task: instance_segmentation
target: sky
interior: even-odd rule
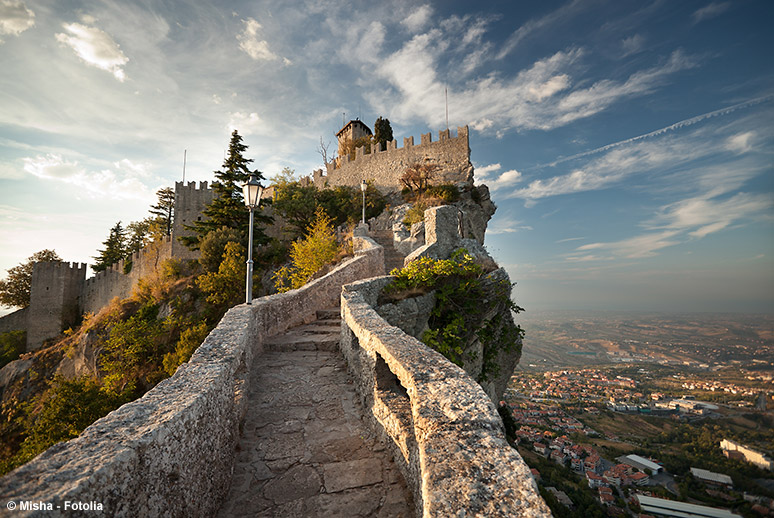
[[[397,141],[432,131],[434,140],[446,124],[446,101],[450,128],[468,125],[476,182],[488,185],[498,209],[487,230],[486,246],[515,282],[514,301],[528,310],[573,309],[681,312],[774,312],[774,3],[767,0],[703,1],[641,1],[637,0],[364,2],[326,0],[201,2],[108,0],[0,0],[0,275],[43,248],[54,249],[66,261],[92,262],[112,226],[145,218],[158,190],[182,179],[185,153],[185,181],[211,181],[222,163],[232,129],[242,134],[254,166],[269,178],[288,166],[303,176],[323,165],[317,149],[321,140],[335,149],[335,135],[344,120],[359,118],[371,127],[378,116],[389,118]]]

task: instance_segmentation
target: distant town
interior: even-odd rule
[[[774,516],[774,369],[771,338],[770,319],[748,325],[755,317],[742,317],[740,321],[692,318],[677,324],[662,317],[636,319],[617,315],[603,323],[597,314],[598,331],[573,314],[522,323],[526,331],[523,359],[504,396],[513,420],[517,445],[555,516]],[[687,348],[686,329],[703,329]],[[711,352],[704,361],[688,354],[687,350]],[[612,334],[623,329],[622,338],[616,339]],[[679,330],[672,337],[668,329]]]

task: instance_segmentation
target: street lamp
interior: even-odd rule
[[[365,195],[367,187],[367,184],[365,180],[362,180],[360,186],[362,193],[362,222],[365,226]]]
[[[244,201],[249,210],[250,215],[249,224],[248,254],[247,265],[246,292],[246,304],[250,305],[252,301],[253,273],[253,262],[252,258],[253,236],[254,209],[259,205],[263,187],[261,186],[255,173],[251,173],[249,180],[243,186]]]

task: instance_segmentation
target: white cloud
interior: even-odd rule
[[[487,235],[494,235],[511,233],[515,233],[524,230],[533,230],[533,227],[526,225],[521,221],[510,218],[504,219],[496,219],[487,227],[486,232]]]
[[[501,169],[501,163],[496,163],[475,168],[474,177],[476,184],[480,184],[490,178],[492,172],[497,171]]]
[[[0,0],[0,35],[8,35],[17,36],[26,30],[34,26],[35,22],[35,16],[34,12],[27,8],[25,4],[20,0]],[[0,44],[4,41],[0,38]]]
[[[418,8],[405,18],[400,23],[413,33],[417,32],[426,26],[430,19],[433,11],[431,6],[426,4]]]
[[[258,114],[254,112],[248,114],[239,112],[231,113],[227,127],[230,133],[236,130],[243,136],[265,133],[270,130]]]
[[[714,2],[699,9],[692,14],[692,17],[695,24],[705,20],[719,15],[726,11],[731,6],[729,2]]]
[[[137,172],[137,167],[127,160],[123,160],[116,164],[120,174],[108,169],[94,172],[88,171],[77,162],[65,160],[61,155],[49,154],[47,155],[24,159],[24,170],[29,173],[39,178],[63,182],[78,187],[80,191],[93,198],[126,199],[152,199],[153,196],[149,189],[136,178],[130,175]],[[132,165],[130,173],[122,172],[126,170],[129,164]]]
[[[123,67],[129,60],[123,53],[117,43],[106,33],[98,28],[76,23],[62,25],[69,34],[57,33],[56,38],[60,43],[70,46],[73,50],[83,61],[92,66],[112,73],[116,79],[123,82],[126,78]]]
[[[748,132],[741,133],[728,138],[726,144],[727,149],[734,152],[743,153],[750,151],[752,149],[752,145],[751,141],[755,138],[755,132],[751,131],[746,131]]]
[[[702,238],[712,233],[725,229],[746,219],[763,217],[771,218],[774,207],[774,201],[769,194],[753,194],[741,192],[729,198],[724,200],[702,196],[692,197],[663,207],[661,213],[651,224],[657,227],[687,231],[693,238]]]
[[[677,245],[680,241],[673,239],[679,233],[676,231],[664,231],[657,233],[649,233],[618,241],[612,242],[600,242],[583,245],[577,248],[575,253],[568,256],[568,260],[577,261],[597,260],[604,258],[584,253],[591,250],[606,252],[613,256],[608,258],[616,258],[620,257],[632,259],[650,257],[656,255],[656,251],[666,247]]]
[[[251,17],[246,20],[241,20],[244,24],[244,31],[235,37],[239,42],[239,48],[248,54],[253,60],[260,61],[274,61],[281,58],[270,50],[268,42],[260,37],[259,33],[262,28],[261,24]],[[289,59],[283,58],[284,64],[290,64]]]
[[[521,181],[522,174],[516,170],[508,170],[497,177],[486,182],[491,192],[494,191],[512,186]]]
[[[6,163],[0,162],[0,179],[13,180],[23,179],[25,176],[23,172],[19,170],[19,168],[10,163]]]

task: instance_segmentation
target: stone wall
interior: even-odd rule
[[[103,505],[103,516],[128,517],[182,517],[214,515],[228,491],[232,475],[240,424],[245,416],[246,380],[251,368],[261,368],[254,358],[261,354],[264,339],[295,324],[312,320],[317,310],[337,304],[342,284],[383,273],[383,249],[368,238],[354,238],[357,254],[325,276],[299,289],[255,300],[251,306],[243,304],[231,309],[196,351],[189,362],[182,365],[172,377],[160,383],[140,399],[123,406],[88,427],[78,438],[54,446],[28,463],[0,479],[0,494],[8,501],[53,502],[55,511],[16,511],[13,516],[91,516],[96,513],[55,510],[66,502],[97,502]]]
[[[0,318],[0,333],[18,330],[27,330],[27,320],[28,308],[22,308],[1,317]]]
[[[97,273],[83,283],[81,294],[81,311],[95,313],[108,304],[115,296],[121,299],[131,296],[132,291],[140,279],[148,277],[155,274],[163,261],[173,257],[174,237],[167,236],[163,240],[149,244],[131,257],[131,269],[128,274],[124,273],[127,261],[122,260],[103,271]]]
[[[386,193],[400,190],[399,180],[408,166],[417,163],[432,163],[440,166],[432,183],[447,183],[472,182],[473,169],[469,159],[470,155],[467,126],[458,128],[456,137],[451,137],[449,129],[440,132],[438,141],[433,142],[431,133],[423,134],[419,145],[414,145],[414,137],[404,138],[403,148],[398,148],[395,140],[388,143],[384,151],[379,150],[379,146],[371,146],[372,152],[364,155],[364,148],[357,148],[355,160],[350,160],[348,156],[340,157],[338,166],[335,161],[327,164],[327,173],[323,174],[321,170],[315,171],[313,175],[314,184],[318,189],[343,185],[358,187],[362,180],[372,181],[381,192]]]
[[[196,182],[189,182],[185,184],[181,182],[175,182],[175,200],[172,236],[174,236],[172,253],[176,258],[187,259],[198,259],[198,253],[189,249],[178,240],[179,237],[192,235],[191,231],[185,229],[185,225],[191,225],[202,218],[202,211],[215,198],[215,192],[208,186],[208,182],[202,181],[197,186]]]
[[[460,368],[403,331],[386,323],[374,310],[379,292],[390,281],[391,277],[382,277],[346,285],[341,295],[342,331],[341,349],[358,383],[358,390],[375,427],[384,436],[414,495],[418,515],[425,517],[468,516],[504,517],[518,516],[551,517],[550,511],[540,496],[529,469],[520,456],[505,440],[502,422],[492,402],[479,385]]]
[[[28,311],[27,345],[25,350],[30,351],[40,348],[44,341],[58,335],[66,328],[75,324],[79,317],[80,289],[86,275],[86,264],[69,263],[56,261],[34,263],[30,284],[30,304]]]

